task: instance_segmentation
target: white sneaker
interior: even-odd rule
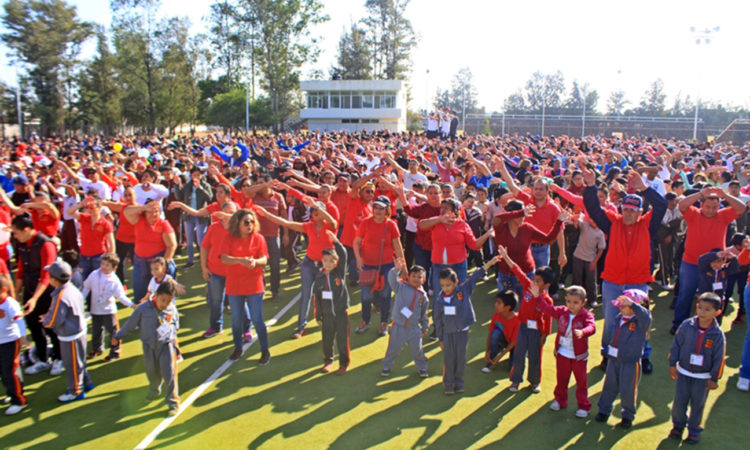
[[[577,418],[584,418],[588,417],[589,412],[585,410],[581,409],[578,409],[575,414]]]
[[[67,403],[85,398],[86,395],[85,392],[81,392],[81,393],[77,395],[73,393],[69,393],[65,392],[67,393],[58,396],[58,400],[62,403]]]
[[[554,411],[560,411],[561,407],[557,400],[555,400],[550,404],[549,408]]]
[[[750,391],[750,379],[746,378],[740,377],[737,383],[737,389],[741,391],[747,392]]]
[[[481,371],[484,373],[489,373],[491,372],[491,368],[489,366],[486,366],[482,367]]]
[[[2,399],[2,404],[8,404],[12,401],[11,400],[10,396],[7,396]]]
[[[39,361],[25,369],[24,372],[27,375],[33,375],[49,369],[51,367],[49,363],[43,361]]]
[[[50,371],[50,375],[55,376],[60,375],[65,369],[62,360],[54,360],[52,363]]]
[[[5,410],[5,415],[9,415],[8,416],[17,414],[19,412],[27,407],[27,405],[16,405],[14,404],[10,406]]]

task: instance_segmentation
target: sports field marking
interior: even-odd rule
[[[236,361],[228,359],[215,370],[205,381],[201,383],[185,401],[181,403],[176,415],[166,418],[148,435],[134,448],[137,450],[144,450],[185,410],[214,382]],[[298,294],[272,318],[265,323],[267,327],[274,326],[283,315],[295,304],[299,301],[301,294]],[[243,346],[243,355],[257,339],[255,335],[252,340]]]

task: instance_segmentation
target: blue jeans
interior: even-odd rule
[[[298,326],[298,331],[304,330],[307,324],[307,319],[309,312],[312,295],[312,290],[315,277],[319,270],[316,262],[306,256],[301,264],[301,295],[299,307]]]
[[[697,265],[688,263],[681,261],[679,277],[679,290],[678,297],[675,304],[675,308],[673,326],[678,327],[685,319],[689,318],[695,295],[699,284],[700,274]]]
[[[231,308],[232,316],[232,333],[234,346],[238,349],[242,348],[243,336],[246,330],[247,310],[249,304],[250,318],[256,330],[262,353],[268,350],[268,336],[266,327],[263,318],[262,309],[263,297],[264,293],[250,295],[229,295],[228,300]]]
[[[152,277],[150,270],[150,263],[157,257],[165,255],[161,252],[146,258],[134,255],[133,260],[133,271],[132,269],[134,300],[139,301],[146,295],[148,284]],[[169,261],[167,269],[167,273],[171,276],[176,279],[176,267],[174,261]]]
[[[518,296],[518,305],[520,308],[520,302],[523,297],[523,287],[520,281],[513,273],[507,274],[498,271],[497,276],[497,283],[498,291],[500,292],[504,290],[509,289],[515,292]],[[527,274],[528,279],[533,279],[534,270],[533,270]]]
[[[274,237],[264,237],[267,245],[268,257],[268,264],[270,273],[271,289],[272,294],[274,295],[278,294],[280,287],[280,276],[281,254],[281,250],[278,236]]]
[[[183,221],[184,225],[186,241],[188,263],[194,263],[194,245],[195,243],[199,250],[207,230],[207,224],[202,222],[199,218],[191,216]]]
[[[369,324],[371,319],[371,307],[373,302],[377,302],[380,311],[381,319],[381,324],[388,323],[390,315],[391,301],[391,289],[390,285],[387,281],[387,275],[390,269],[394,267],[393,263],[381,265],[379,274],[383,277],[385,286],[382,290],[374,291],[372,286],[361,286],[361,293],[362,322]],[[362,265],[364,270],[371,269],[377,269],[377,266]]]
[[[442,269],[446,268],[450,268],[454,270],[458,277],[458,285],[466,281],[467,275],[467,261],[465,260],[457,264],[433,264],[432,269],[432,277],[433,299],[437,300],[440,296],[441,290],[439,279],[439,274]]]
[[[626,289],[638,289],[648,293],[649,289],[648,284],[615,284],[606,280],[602,280],[602,306],[604,313],[604,327],[602,339],[602,346],[601,351],[604,358],[608,356],[608,346],[611,340],[611,335],[615,325],[615,320],[620,310],[612,304],[612,300],[617,299]],[[642,358],[649,358],[651,353],[651,347],[647,339],[644,344],[643,354]]]
[[[424,249],[420,246],[415,243],[413,244],[414,264],[421,266],[426,270],[426,281],[425,285],[427,285],[429,279],[430,280],[432,264],[431,259],[431,252]]]
[[[224,276],[211,274],[207,286],[207,301],[209,308],[209,328],[210,328],[218,332],[223,330],[223,309],[225,284],[226,280]]]
[[[531,251],[535,266],[537,268],[545,266],[549,266],[550,262],[550,245],[545,245],[531,244]]]
[[[100,268],[100,265],[103,254],[99,254],[92,256],[85,256],[81,255],[80,258],[79,266],[81,269],[84,282],[88,276],[94,271]]]
[[[750,379],[750,321],[748,321],[748,330],[745,339],[741,358],[740,377]],[[750,311],[750,284],[748,284],[745,289],[744,297],[745,311]]]
[[[347,252],[347,267],[348,279],[350,283],[359,283],[359,270],[357,266],[353,248],[348,246],[344,246]]]

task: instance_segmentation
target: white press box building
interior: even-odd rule
[[[406,112],[406,90],[402,81],[396,80],[313,80],[301,82],[301,88],[305,93],[305,108],[300,111],[300,118],[307,120],[307,130],[334,131],[356,131],[365,130],[370,131],[387,130],[393,132],[401,132],[407,129]]]

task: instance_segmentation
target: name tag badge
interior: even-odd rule
[[[609,347],[608,345],[608,356],[616,358],[618,355],[618,348],[614,347],[610,345]]]
[[[322,291],[322,298],[325,300],[332,300],[333,296],[332,295],[332,291]]]
[[[724,288],[723,283],[719,282],[715,282],[714,284],[713,282],[713,290],[716,291],[723,290]]]
[[[573,346],[572,345],[572,339],[567,337],[561,336],[560,339],[560,346],[567,347]]]
[[[411,317],[412,313],[412,311],[407,307],[403,307],[401,310],[401,314],[408,319]],[[453,308],[455,308],[454,306]]]
[[[703,355],[699,354],[691,354],[690,357],[690,364],[692,365],[699,366],[703,366],[703,362],[704,358]]]
[[[445,315],[450,316],[454,316],[456,313],[456,307],[454,306],[446,306],[445,305],[444,310]]]
[[[156,331],[157,331],[157,336],[159,340],[162,340],[168,338],[171,332],[171,327],[167,324],[163,324],[158,327]]]
[[[536,320],[527,320],[526,324],[528,329],[532,330],[536,330],[538,329],[537,322]]]

